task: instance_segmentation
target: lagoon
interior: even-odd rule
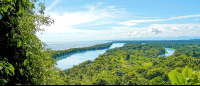
[[[83,62],[88,60],[92,60],[92,61],[96,58],[101,54],[105,53],[106,51],[106,50],[115,48],[120,47],[121,47],[126,43],[113,43],[110,48],[99,50],[90,50],[76,53],[69,55],[62,56],[57,59],[56,60],[58,65],[57,66],[57,67],[62,69],[62,70],[70,68],[74,66],[75,65],[77,65]]]

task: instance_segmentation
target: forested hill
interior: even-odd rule
[[[86,61],[66,70],[62,70],[56,67],[54,58],[59,57],[59,56],[86,50],[92,50],[108,48],[113,43],[102,44],[94,46],[82,48],[76,48],[67,50],[59,51],[55,51],[48,49],[44,47],[45,43],[41,42],[41,41],[36,35],[37,32],[43,31],[42,26],[49,26],[54,23],[54,20],[48,16],[44,15],[45,8],[44,3],[39,3],[39,9],[35,9],[36,4],[38,0],[0,0],[0,29],[1,27],[0,36],[0,85],[200,85],[200,59],[200,40],[193,40],[153,41],[114,41],[117,42],[121,42],[126,43],[123,47],[107,50],[104,54],[100,55],[93,61]],[[174,54],[166,58],[157,56],[165,52],[164,47],[173,48],[176,50]],[[53,54],[55,55],[53,59]]]
[[[128,43],[123,46],[123,47],[111,49],[106,51],[105,54],[101,55],[93,61],[85,61],[85,62],[73,67],[73,68],[66,70],[62,71],[64,75],[68,75],[68,77],[75,77],[69,81],[71,82],[69,83],[78,84],[91,84],[95,85],[106,84],[127,84],[128,82],[127,80],[130,80],[135,79],[135,74],[133,73],[136,69],[146,67],[151,67],[154,63],[152,60],[156,61],[157,60],[157,56],[165,52],[164,48],[158,45],[148,44],[143,45],[136,43]],[[143,83],[136,83],[139,84],[145,84]],[[125,81],[125,77],[127,77],[127,78]],[[143,76],[144,80],[146,79]],[[121,80],[124,78],[124,81]]]
[[[65,50],[60,50],[51,52],[53,53],[52,57],[55,59],[60,57],[61,56],[72,54],[78,52],[92,50],[99,50],[109,48],[112,44],[112,42],[108,42],[110,43],[99,44],[92,46],[80,48],[73,48]]]
[[[166,41],[160,41],[154,42],[152,41],[151,43],[143,44],[136,42],[128,42],[122,47],[108,50],[102,55],[101,55],[93,61],[86,61],[72,68],[65,70],[61,71],[61,75],[66,75],[68,80],[68,83],[72,84],[76,84],[99,85],[170,85],[171,83],[168,74],[169,73],[173,70],[177,70],[180,74],[186,66],[196,71],[198,71],[199,70],[198,63],[200,63],[199,58],[199,56],[192,57],[194,53],[189,51],[190,49],[195,50],[193,49],[198,49],[194,51],[199,54],[199,42],[194,43],[190,41],[182,43],[184,41],[176,41],[164,43]],[[166,58],[157,56],[163,53],[164,53],[164,47],[162,46],[167,46],[171,44],[173,47],[177,49],[175,53],[172,55]],[[187,50],[188,46],[189,47],[191,48],[188,50],[183,52],[188,52],[189,54],[182,53],[180,56],[179,53],[183,50]],[[184,44],[186,46],[181,46]],[[180,83],[175,83],[178,84]]]

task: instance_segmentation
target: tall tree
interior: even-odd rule
[[[38,12],[41,14],[37,14],[34,9],[35,9],[35,5],[34,2],[38,1],[36,0],[32,0],[32,2],[28,0],[0,0],[0,29],[1,27],[0,36],[0,83],[1,85],[8,84],[22,84],[26,85],[31,84],[41,84],[44,80],[44,76],[43,76],[46,69],[45,68],[49,67],[49,68],[54,66],[51,62],[55,62],[50,58],[48,57],[47,53],[43,53],[44,49],[43,45],[45,45],[37,37],[35,34],[38,31],[44,30],[39,27],[42,25],[46,25],[48,26],[54,22],[49,16],[46,16],[42,15],[45,7],[41,4],[40,3],[40,7],[43,9]],[[46,61],[48,60],[49,62]]]

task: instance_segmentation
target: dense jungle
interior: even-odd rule
[[[144,40],[138,41],[130,40],[124,41],[120,40],[102,44],[87,47],[79,48],[75,48],[64,50],[60,50],[56,51],[49,48],[45,48],[46,44],[43,42],[35,35],[37,31],[44,30],[39,26],[44,25],[49,26],[54,23],[54,20],[48,16],[43,15],[45,7],[41,2],[40,5],[41,9],[38,11],[33,10],[35,7],[34,3],[38,0],[0,0],[0,29],[1,27],[0,36],[0,85],[199,85],[200,83],[200,59],[200,40],[150,40],[152,41]],[[112,49],[108,49],[105,53],[100,55],[93,61],[89,60],[74,66],[68,69],[62,70],[56,67],[56,58],[59,58],[61,56],[72,54],[77,52],[91,50],[99,50],[104,49],[110,47],[114,43],[125,43],[125,45],[121,47]],[[171,48],[176,50],[172,55],[168,56],[164,56],[160,57],[161,54],[167,53],[165,48]]]

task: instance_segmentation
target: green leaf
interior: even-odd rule
[[[12,74],[9,73],[11,76],[14,75],[15,71],[14,73],[14,67],[9,67],[11,68],[8,68],[11,73],[12,71]]]
[[[185,85],[186,83],[185,77],[184,79],[182,75],[180,74],[182,73],[177,72],[179,71],[173,70],[171,73],[170,71],[168,75],[170,80],[173,86],[174,85]]]
[[[20,47],[22,43],[20,42],[22,41],[18,40],[17,47]]]
[[[5,71],[8,75],[9,71],[7,67],[6,68],[5,66]]]
[[[185,78],[191,78],[193,73],[192,69],[189,69],[188,66],[184,68],[182,72],[182,76]]]
[[[28,60],[26,58],[24,61],[24,65],[26,66],[28,62]]]

